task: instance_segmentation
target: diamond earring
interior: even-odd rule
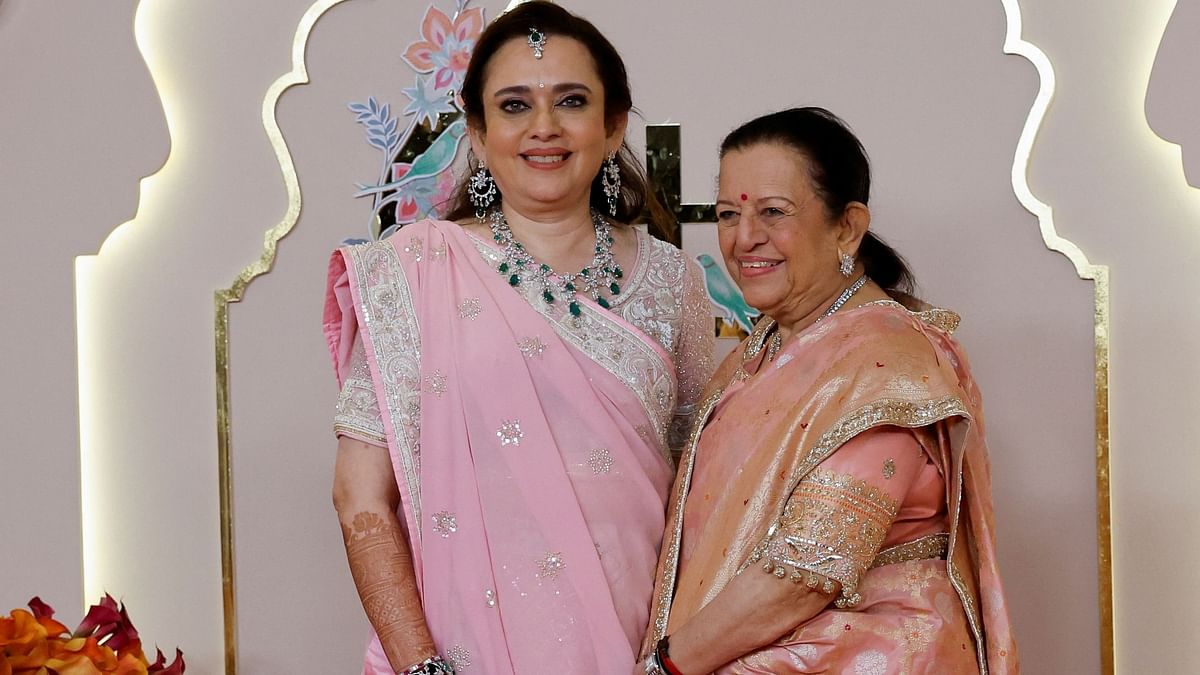
[[[854,258],[850,255],[839,250],[839,272],[845,277],[849,278],[853,273],[855,262]]]

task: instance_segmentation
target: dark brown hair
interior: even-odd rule
[[[789,109],[761,116],[743,124],[726,136],[720,147],[720,157],[733,150],[742,150],[758,144],[779,144],[791,148],[808,160],[809,172],[816,193],[822,200],[830,217],[840,216],[850,202],[868,204],[870,189],[870,167],[866,152],[860,141],[843,121],[828,110],[818,107],[804,107]],[[912,300],[916,281],[902,255],[869,230],[862,240],[858,254],[870,279],[906,305]]]
[[[535,0],[522,4],[497,18],[484,30],[474,48],[462,85],[461,94],[468,122],[473,127],[485,129],[482,92],[487,66],[497,51],[511,40],[527,40],[531,27],[536,27],[548,37],[550,50],[556,38],[573,38],[588,50],[603,88],[606,123],[610,123],[633,109],[631,91],[624,63],[613,45],[588,21],[550,2]],[[621,223],[635,222],[645,210],[652,214],[651,230],[662,237],[674,224],[663,217],[666,213],[650,191],[644,169],[623,140],[615,158],[620,170],[621,187],[615,220]],[[473,218],[475,210],[468,197],[467,178],[478,168],[473,157],[469,157],[467,173],[459,182],[446,217],[449,221]],[[606,215],[610,214],[599,171],[592,182],[590,201],[592,208]]]

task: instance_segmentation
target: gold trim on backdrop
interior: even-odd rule
[[[681,193],[682,152],[681,147],[681,125],[676,124],[647,124],[645,128],[645,147],[646,169],[651,189],[666,209],[673,214],[679,225],[698,223],[716,223],[715,203],[683,203]],[[673,243],[682,249],[682,227],[675,227],[673,237]]]
[[[1094,264],[1076,244],[1058,234],[1051,207],[1034,196],[1027,180],[1031,150],[1055,90],[1055,73],[1049,58],[1036,46],[1022,38],[1022,17],[1018,0],[1002,0],[1006,12],[1007,26],[1004,53],[1022,56],[1035,65],[1040,81],[1039,89],[1018,141],[1011,173],[1013,189],[1022,205],[1038,218],[1043,240],[1048,249],[1062,254],[1071,261],[1079,278],[1094,281],[1094,351],[1095,441],[1099,607],[1100,621],[1101,675],[1114,675],[1114,611],[1111,521],[1109,395],[1110,314],[1109,295],[1109,268],[1105,265]]]
[[[1040,88],[1019,139],[1012,170],[1013,189],[1023,206],[1037,217],[1046,248],[1064,255],[1073,263],[1079,278],[1094,281],[1095,391],[1097,522],[1101,632],[1101,673],[1112,675],[1114,647],[1109,466],[1109,267],[1093,264],[1076,244],[1058,235],[1050,207],[1033,196],[1026,179],[1031,148],[1055,89],[1054,70],[1044,52],[1021,38],[1021,15],[1017,0],[1002,0],[1008,21],[1004,52],[1021,56],[1033,63],[1040,77]],[[304,55],[313,26],[327,10],[346,0],[318,0],[304,13],[292,42],[292,70],[275,81],[265,95],[262,108],[262,122],[280,165],[288,195],[288,208],[283,218],[266,233],[262,255],[240,272],[230,287],[215,292],[215,321],[217,422],[226,675],[237,675],[237,635],[234,548],[229,374],[228,304],[240,301],[250,281],[269,271],[274,261],[278,242],[296,225],[301,207],[301,196],[294,164],[276,118],[276,107],[280,97],[289,87],[309,82]],[[671,189],[662,196],[681,222],[711,222],[709,204],[682,204],[679,194],[679,125],[647,125],[647,162],[652,179],[674,174],[674,182],[653,183]]]
[[[261,256],[241,271],[230,287],[215,291],[215,325],[217,424],[222,580],[224,609],[225,675],[237,675],[237,625],[233,512],[229,370],[229,304],[240,301],[249,283],[259,276],[268,272],[273,265],[279,241],[290,232],[296,223],[301,209],[301,194],[294,164],[276,117],[276,107],[283,93],[292,86],[309,82],[305,59],[307,43],[313,27],[326,11],[345,0],[319,0],[310,6],[301,19],[292,43],[292,69],[273,83],[266,92],[262,106],[262,122],[280,167],[288,195],[288,207],[282,219],[266,232]]]

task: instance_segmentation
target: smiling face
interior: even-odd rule
[[[857,249],[857,236],[842,214],[832,218],[813,185],[807,160],[801,153],[780,144],[762,143],[727,152],[720,163],[717,211],[719,244],[728,270],[749,304],[786,326],[801,320],[827,305],[846,285],[846,280],[838,271],[839,248],[853,255]]]
[[[483,127],[471,126],[472,150],[489,168],[508,207],[528,217],[588,209],[590,187],[604,159],[621,145],[627,116],[623,115],[606,126],[603,87],[588,50],[576,40],[550,35],[542,58],[538,60],[524,40],[511,39],[498,50],[487,65],[482,88]]]

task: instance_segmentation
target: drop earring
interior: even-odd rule
[[[480,160],[478,169],[470,178],[468,184],[469,201],[475,206],[475,214],[477,218],[482,220],[486,214],[487,209],[493,204],[498,193],[494,179],[486,167],[484,162]]]
[[[621,184],[619,164],[615,161],[616,152],[615,151],[604,161],[601,178],[603,190],[608,202],[610,216],[615,218],[617,214],[617,208]]]

